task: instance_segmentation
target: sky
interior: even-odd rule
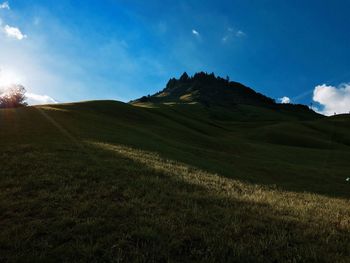
[[[0,0],[0,89],[12,84],[20,84],[26,86],[29,103],[34,104],[104,99],[112,99],[126,102],[144,95],[152,94],[164,88],[169,78],[178,77],[185,71],[192,74],[201,70],[240,82],[282,103],[301,103],[311,106],[325,115],[350,112],[350,48],[349,20],[350,0],[284,0],[186,0],[171,1],[167,0],[59,0]]]

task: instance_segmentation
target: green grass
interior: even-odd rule
[[[209,110],[199,105],[178,105],[141,107],[110,101],[102,101],[0,110],[0,262],[350,262],[350,184],[345,181],[350,175],[350,115],[302,121],[292,115],[242,106],[232,111],[216,108]]]

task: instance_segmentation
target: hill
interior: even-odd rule
[[[0,110],[0,172],[0,253],[2,262],[215,262],[347,262],[350,256],[350,184],[346,181],[350,170],[350,115],[342,115],[328,118],[312,117],[287,110],[277,110],[264,104],[206,105],[202,103],[166,103],[136,102],[129,104],[112,101],[92,101]]]
[[[152,95],[145,96],[130,103],[135,104],[145,103],[152,104],[194,104],[198,103],[208,107],[221,107],[227,110],[235,110],[238,105],[246,105],[258,107],[258,111],[262,108],[271,110],[274,112],[281,112],[297,116],[303,119],[311,119],[321,117],[306,106],[298,104],[281,104],[277,103],[272,99],[266,96],[256,92],[252,89],[240,83],[231,81],[220,77],[216,77],[214,73],[208,74],[203,72],[197,73],[190,78],[186,72],[178,79],[171,78],[163,90]]]

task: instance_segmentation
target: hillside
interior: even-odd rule
[[[311,112],[275,108],[274,104],[260,95],[253,96],[250,103],[228,105],[224,104],[208,106],[203,103],[166,103],[174,100],[156,101],[161,93],[144,102],[138,100],[132,104],[110,101],[97,101],[0,110],[0,172],[0,248],[1,262],[247,262],[348,262],[350,255],[350,184],[346,181],[350,168],[350,115],[345,115],[323,118]]]

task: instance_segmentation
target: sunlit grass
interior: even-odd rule
[[[45,110],[46,111],[57,111],[68,112],[68,110],[62,108],[56,107],[52,105],[48,106],[50,105],[46,105],[44,106],[36,106],[36,108]]]
[[[174,180],[180,180],[192,185],[203,187],[211,194],[215,195],[219,198],[226,198],[234,200],[239,200],[243,202],[252,202],[263,205],[268,205],[272,207],[279,213],[293,217],[298,221],[321,227],[334,227],[334,229],[350,231],[350,200],[337,198],[329,198],[314,194],[306,193],[298,193],[286,191],[276,188],[272,188],[249,184],[241,181],[226,178],[219,175],[207,172],[183,163],[169,160],[162,158],[158,154],[135,149],[126,146],[105,144],[101,143],[91,143],[98,147],[115,152],[134,161],[140,162],[147,167],[156,171],[161,172],[169,176]]]

